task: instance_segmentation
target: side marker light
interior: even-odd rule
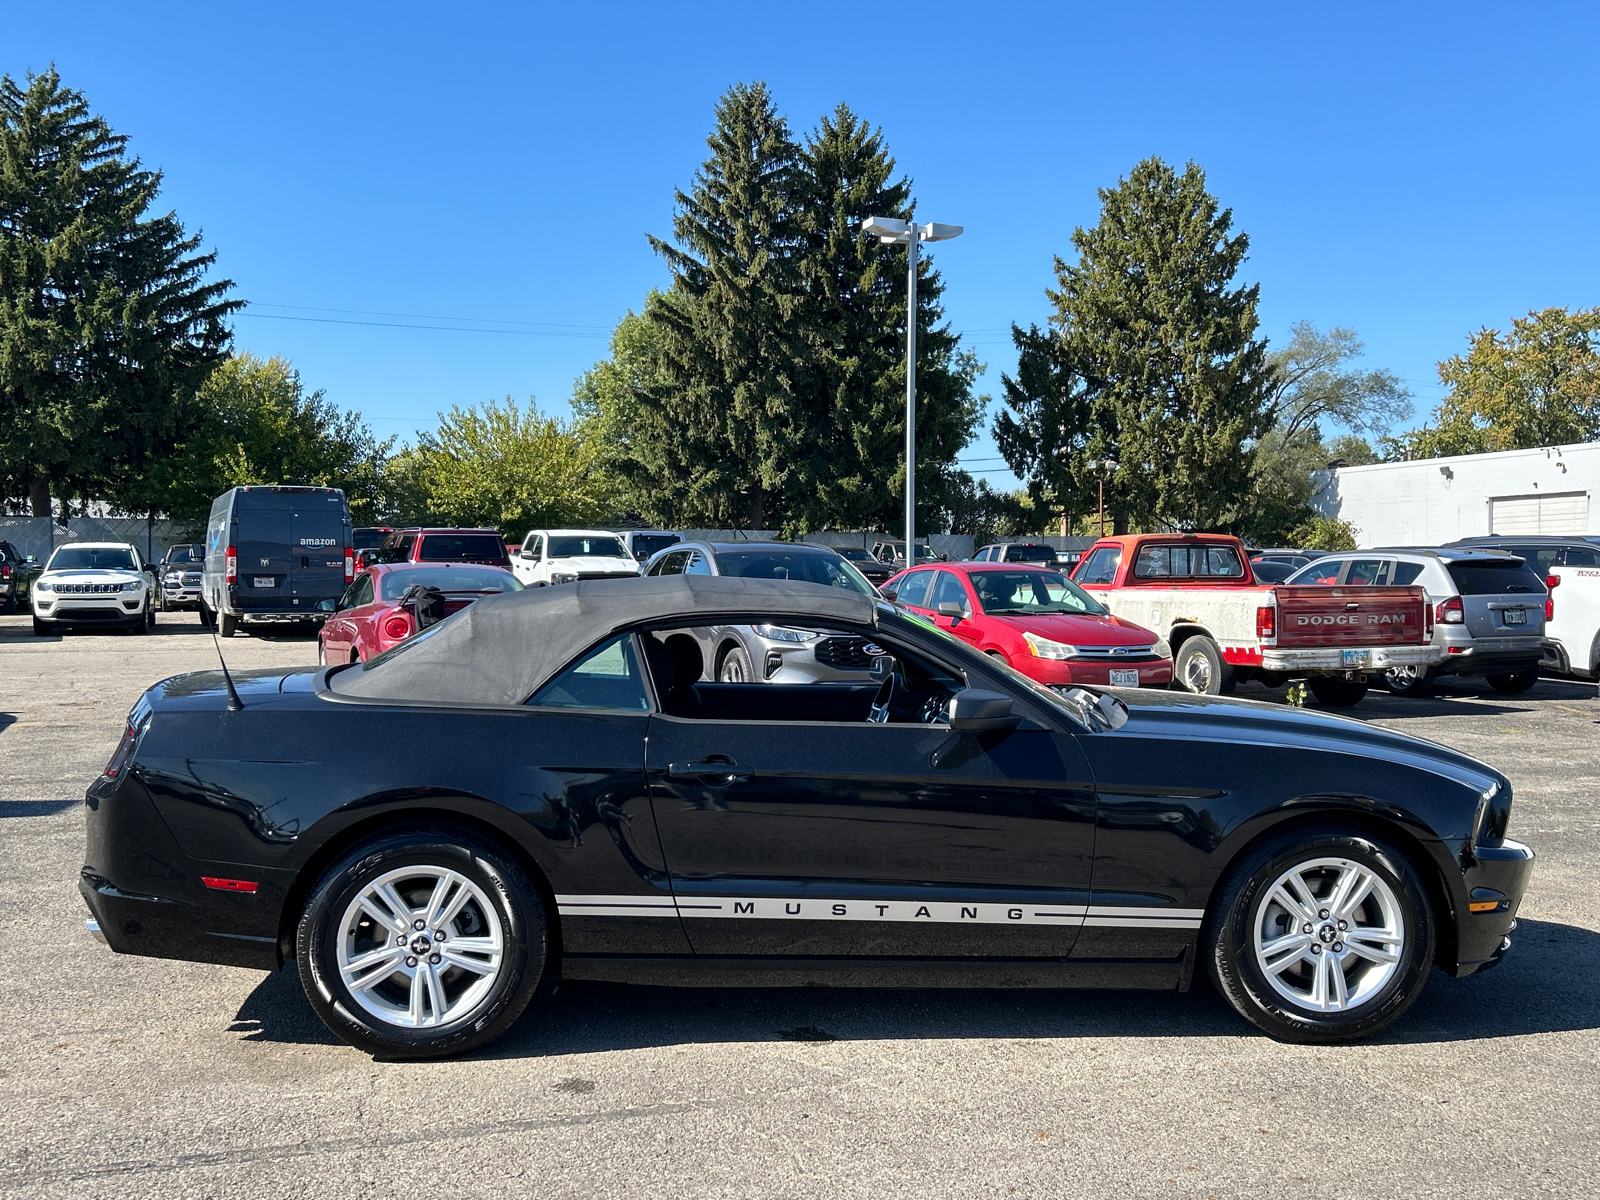
[[[205,886],[212,889],[248,893],[255,893],[259,886],[257,882],[215,877],[201,877]]]

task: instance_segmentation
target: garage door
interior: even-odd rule
[[[1496,497],[1490,500],[1490,531],[1495,534],[1525,535],[1529,534],[1582,535],[1589,531],[1589,494],[1585,491],[1526,496]]]

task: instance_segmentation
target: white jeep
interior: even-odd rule
[[[630,553],[619,535],[607,531],[556,529],[529,531],[521,548],[512,558],[513,573],[526,586],[542,586],[590,579],[635,576],[640,573],[640,564]]]
[[[33,631],[43,637],[69,627],[102,627],[125,628],[144,633],[155,626],[155,582],[137,549],[129,543],[75,543],[57,547],[32,586]]]

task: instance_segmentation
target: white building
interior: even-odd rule
[[[1600,491],[1600,442],[1362,466],[1314,473],[1313,508],[1321,514],[1340,518],[1354,525],[1359,547],[1444,544],[1462,537],[1490,534],[1600,535],[1600,515],[1591,499]]]

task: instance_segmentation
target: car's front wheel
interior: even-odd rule
[[[755,677],[749,656],[742,648],[735,646],[727,650],[718,669],[718,681],[732,683],[753,682]]]
[[[524,1011],[545,972],[549,954],[548,922],[539,892],[523,867],[500,848],[461,830],[430,826],[400,830],[360,843],[329,869],[315,888],[297,930],[297,959],[303,986],[314,1010],[336,1035],[362,1050],[386,1058],[425,1059],[460,1053],[485,1044],[503,1033]]]
[[[1431,907],[1421,879],[1406,857],[1381,841],[1353,830],[1321,829],[1289,833],[1258,846],[1230,873],[1207,925],[1204,952],[1217,988],[1242,1015],[1278,1040],[1307,1043],[1344,1042],[1368,1036],[1400,1017],[1414,1001],[1427,981],[1436,941]]]

